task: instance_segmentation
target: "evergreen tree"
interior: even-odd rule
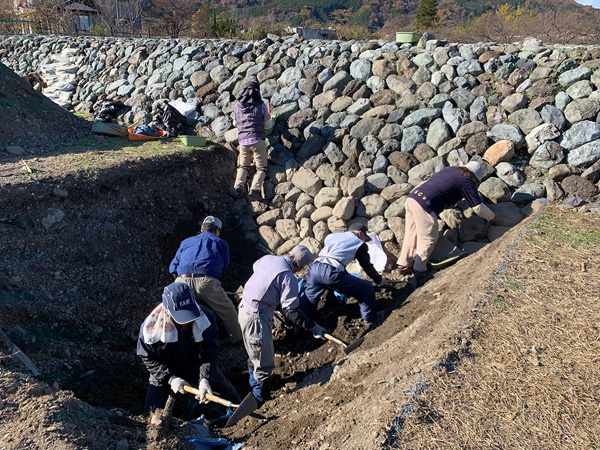
[[[430,28],[438,24],[437,11],[438,11],[437,4],[437,0],[421,0],[419,5],[416,11],[416,16],[415,31],[422,31],[426,29]]]

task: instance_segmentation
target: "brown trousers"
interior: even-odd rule
[[[439,236],[438,223],[437,217],[435,213],[427,213],[419,204],[415,199],[407,198],[405,205],[405,233],[400,256],[397,262],[400,266],[413,267],[414,270],[423,272],[427,270],[427,262],[437,242]]]
[[[250,189],[262,192],[262,185],[265,178],[268,161],[267,147],[264,139],[258,142],[249,146],[240,145],[238,148],[239,152],[238,159],[238,167],[234,186],[244,186],[246,182],[248,174],[248,170],[251,165],[253,157],[257,171],[255,175],[254,175]]]

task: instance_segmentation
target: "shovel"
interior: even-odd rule
[[[337,344],[341,345],[345,354],[348,354],[358,347],[364,341],[364,337],[362,337],[350,344],[347,344],[341,340],[325,332],[324,337],[327,339]]]
[[[258,409],[258,405],[257,401],[252,392],[249,392],[237,409],[231,416],[224,427],[229,427],[233,425],[248,415],[249,415],[257,409]]]
[[[227,407],[238,408],[240,405],[232,403],[232,402],[209,393],[208,392],[205,396],[206,399],[213,402],[223,405]],[[189,393],[191,393],[197,396],[201,395],[200,391],[190,386],[184,386],[184,390]]]

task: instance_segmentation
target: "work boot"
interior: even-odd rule
[[[429,280],[433,277],[434,273],[434,271],[430,271],[428,270],[424,271],[420,271],[414,270],[414,279],[415,277],[417,287],[421,287],[422,286]]]
[[[262,200],[262,196],[260,191],[256,189],[250,189],[248,196],[256,200]]]
[[[395,271],[397,274],[405,276],[409,275],[413,273],[413,268],[411,267],[400,265],[398,265],[396,270]]]
[[[365,321],[365,323],[367,326],[371,326],[375,324],[377,324],[383,321],[385,317],[385,315],[383,311],[378,311],[375,315],[374,319],[371,321]]]
[[[243,195],[243,187],[240,185],[236,185],[234,189],[235,197],[237,198],[241,198]]]

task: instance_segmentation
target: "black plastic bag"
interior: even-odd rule
[[[94,111],[93,120],[97,122],[111,123],[117,117],[118,113],[127,106],[122,102],[118,101],[104,100]]]
[[[185,118],[178,110],[171,106],[172,105],[167,104],[164,109],[162,119],[164,125],[169,136],[170,137],[175,137],[185,133]]]

